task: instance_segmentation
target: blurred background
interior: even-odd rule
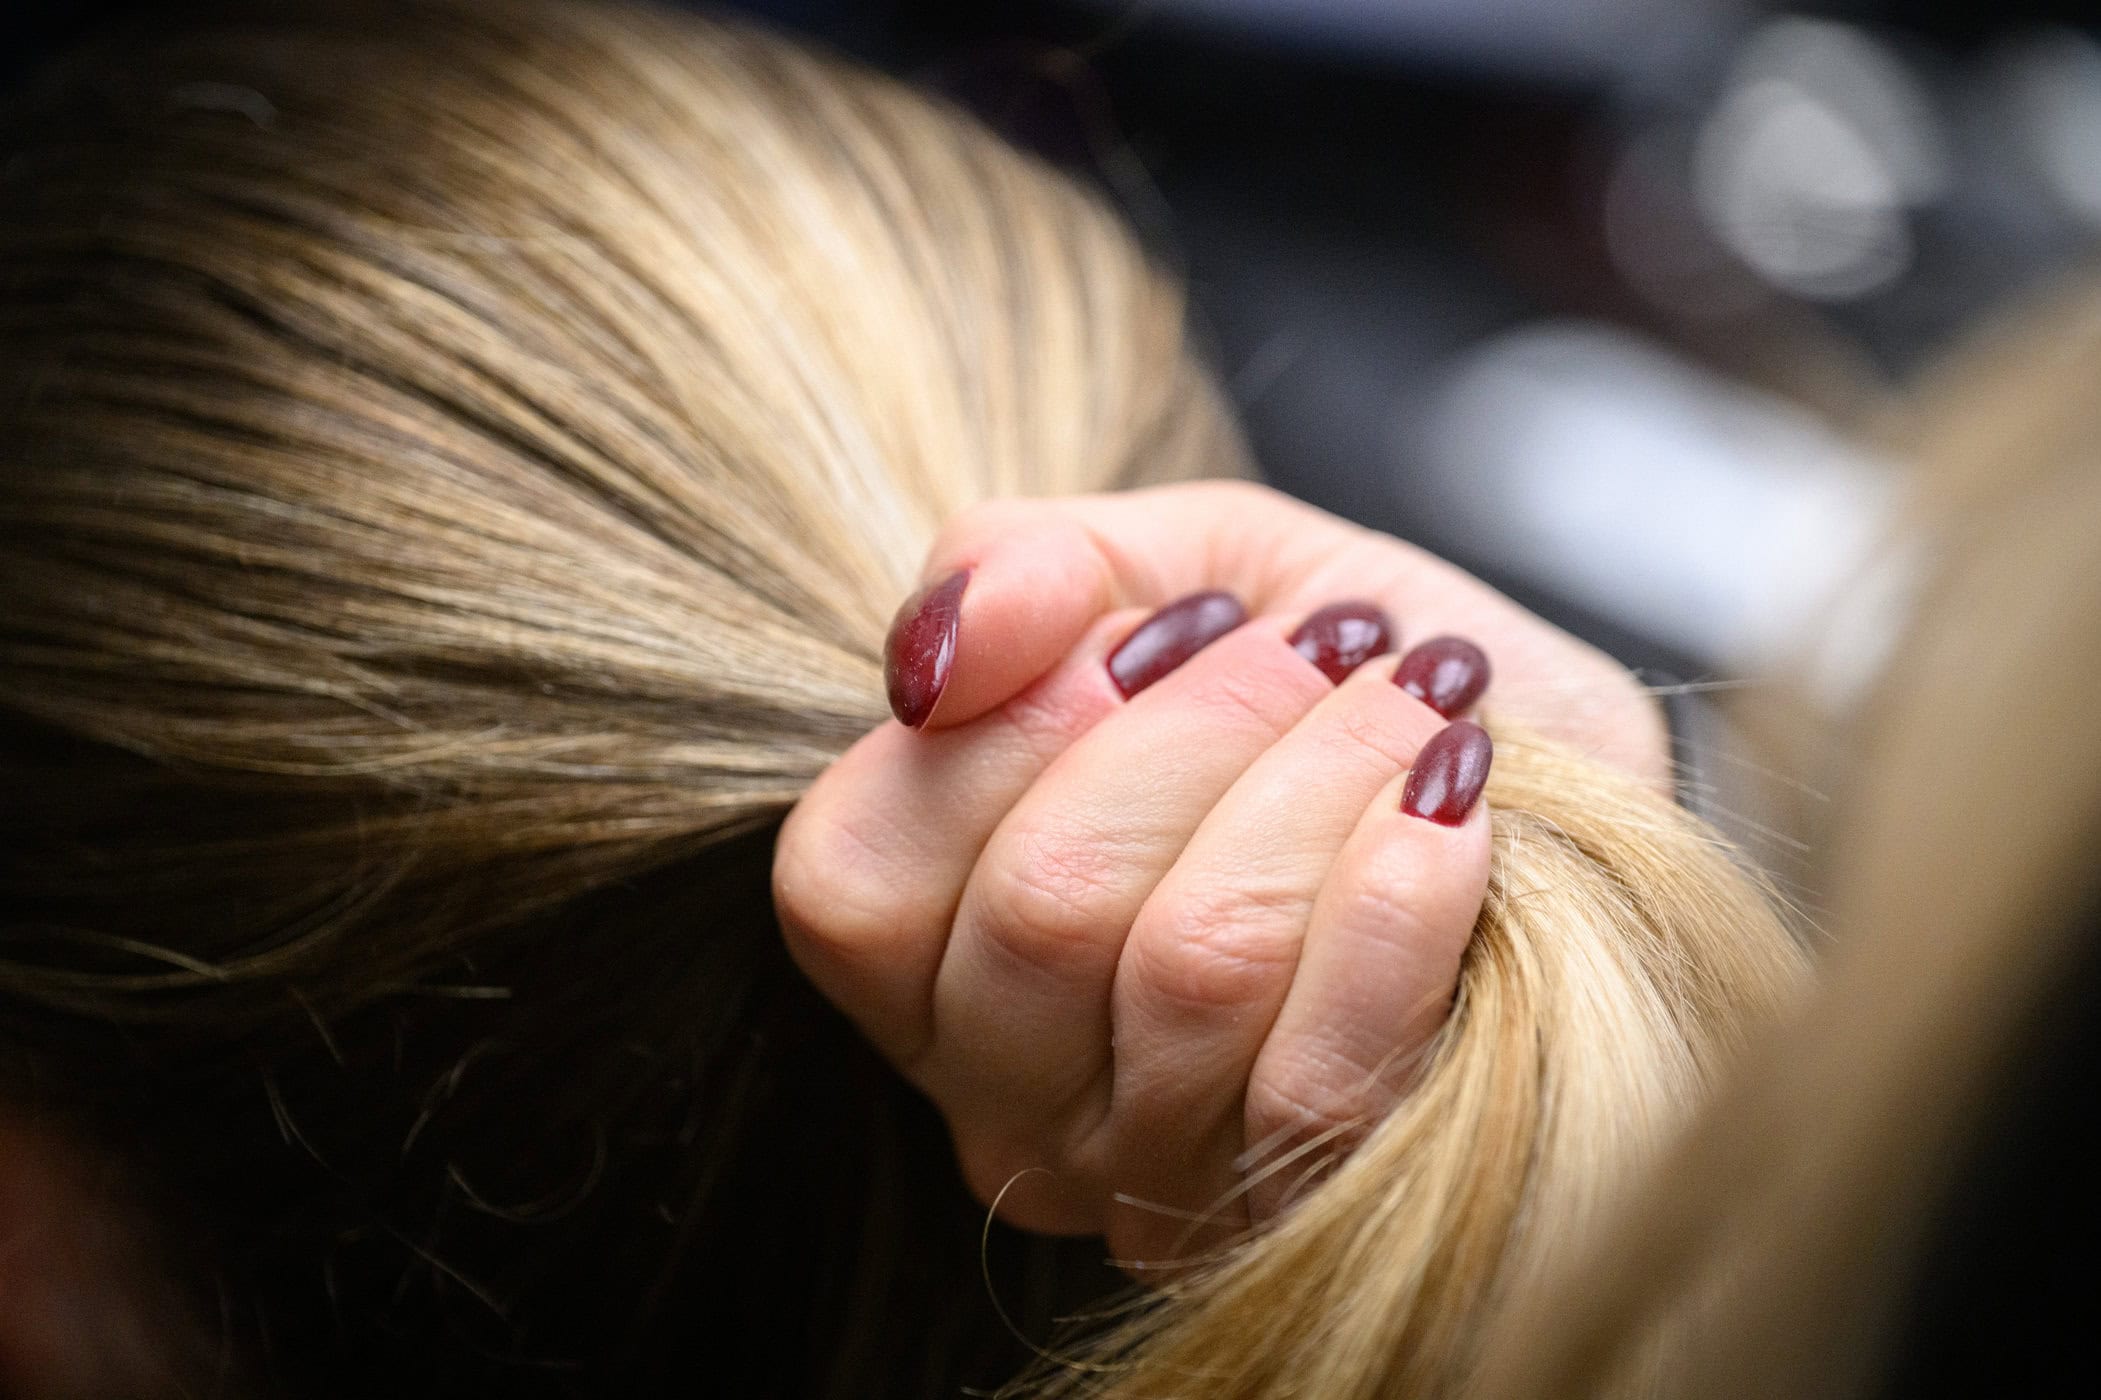
[[[1870,672],[1902,595],[1902,568],[1864,563],[1890,508],[1897,455],[1877,448],[1911,373],[1994,311],[2047,286],[2101,238],[2101,40],[2088,6],[2023,0],[1835,3],[1801,9],[1734,0],[743,0],[737,4],[952,96],[1017,142],[1099,183],[1192,289],[1199,326],[1277,485],[1449,555],[1652,677],[1757,684],[1812,631],[1824,640],[1809,680],[1827,699],[1843,699]],[[10,71],[121,5],[19,1],[0,33]]]
[[[969,0],[748,0],[746,7],[810,31],[967,104],[1007,136],[1097,180],[1191,286],[1201,326],[1273,480],[1287,490],[1445,553],[1655,677],[1758,681],[1818,636],[1812,687],[1840,701],[1871,672],[1902,596],[1902,567],[1867,557],[1882,533],[1897,464],[1876,448],[1913,372],[1997,310],[2040,292],[2101,240],[2101,35],[2094,6],[2034,3],[1840,3],[1799,9],[1740,0],[1083,0],[990,4]]]

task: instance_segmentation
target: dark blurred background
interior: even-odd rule
[[[2089,6],[2028,0],[1856,3],[1787,8],[1741,0],[746,0],[736,3],[963,102],[1008,137],[1101,184],[1192,290],[1199,325],[1277,485],[1454,557],[1639,668],[1679,677],[1761,677],[1812,630],[1826,638],[1816,681],[1837,699],[1870,669],[1887,624],[1887,599],[1859,573],[1903,469],[1866,446],[1916,368],[1990,313],[2074,265],[2101,237],[2101,47]],[[17,4],[0,30],[9,71],[122,6]]]

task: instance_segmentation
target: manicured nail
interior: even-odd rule
[[[1353,601],[1329,605],[1308,616],[1288,640],[1295,651],[1337,684],[1368,660],[1394,650],[1395,632],[1385,611],[1370,602]]]
[[[952,670],[960,617],[960,604],[970,576],[968,569],[956,572],[913,595],[901,606],[885,643],[886,680],[890,705],[898,721],[916,730],[926,722],[944,690]]]
[[[1127,700],[1162,678],[1210,643],[1241,625],[1247,618],[1245,607],[1230,593],[1213,591],[1189,595],[1165,606],[1140,625],[1108,656],[1106,666],[1113,682]]]
[[[1447,718],[1458,715],[1478,700],[1488,685],[1492,674],[1487,656],[1475,644],[1455,636],[1438,636],[1415,647],[1404,656],[1392,678],[1402,689]]]
[[[1470,721],[1457,721],[1435,734],[1420,750],[1406,780],[1401,805],[1402,812],[1447,826],[1460,826],[1478,801],[1488,776],[1492,760],[1492,741],[1485,730]]]

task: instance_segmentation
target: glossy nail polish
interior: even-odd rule
[[[1420,749],[1404,786],[1401,809],[1404,813],[1447,826],[1461,825],[1477,803],[1487,780],[1492,760],[1492,743],[1485,729],[1468,721],[1456,721],[1437,733]]]
[[[1491,671],[1488,659],[1478,646],[1456,636],[1438,636],[1415,647],[1404,656],[1394,675],[1394,683],[1447,718],[1458,715],[1479,699],[1489,684]]]
[[[1369,602],[1353,601],[1329,605],[1308,616],[1288,640],[1295,651],[1337,684],[1368,660],[1392,651],[1395,644],[1395,630],[1383,610]]]
[[[893,712],[900,722],[915,729],[926,723],[949,679],[955,655],[962,597],[969,580],[969,570],[961,570],[921,590],[903,603],[885,641],[885,666],[888,697]]]
[[[1247,621],[1245,607],[1230,593],[1213,591],[1189,595],[1165,606],[1141,624],[1108,656],[1106,665],[1111,678],[1126,699],[1155,683],[1211,642]]]

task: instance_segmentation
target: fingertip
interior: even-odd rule
[[[944,543],[936,584],[909,602],[914,608],[951,606],[906,640],[932,638],[934,645],[899,652],[896,666],[886,648],[886,676],[892,678],[893,710],[908,727],[929,731],[968,723],[1009,700],[1052,669],[1116,601],[1112,571],[1088,532],[1076,522],[1056,517],[1023,522],[1005,511]],[[899,681],[910,705],[899,709]]]
[[[1243,625],[1249,619],[1246,607],[1235,594],[1221,590],[1207,590],[1180,598],[1156,611],[1124,639],[1106,659],[1107,671],[1120,694],[1127,700],[1159,681],[1206,647]]]
[[[1455,718],[1474,705],[1488,688],[1493,672],[1488,658],[1481,648],[1464,637],[1445,635],[1429,639],[1408,651],[1393,674],[1393,683],[1446,718]]]
[[[1340,684],[1363,665],[1394,650],[1399,633],[1386,611],[1368,600],[1351,600],[1328,605],[1307,616],[1287,639],[1297,653],[1322,672],[1332,684]]]
[[[1403,790],[1400,807],[1404,814],[1447,827],[1461,826],[1479,805],[1493,760],[1493,742],[1485,729],[1470,721],[1460,720],[1446,726],[1424,744],[1410,768]]]
[[[964,601],[973,570],[962,567],[921,588],[901,604],[885,641],[885,676],[888,699],[894,716],[907,728],[918,729],[930,718],[952,675]]]

